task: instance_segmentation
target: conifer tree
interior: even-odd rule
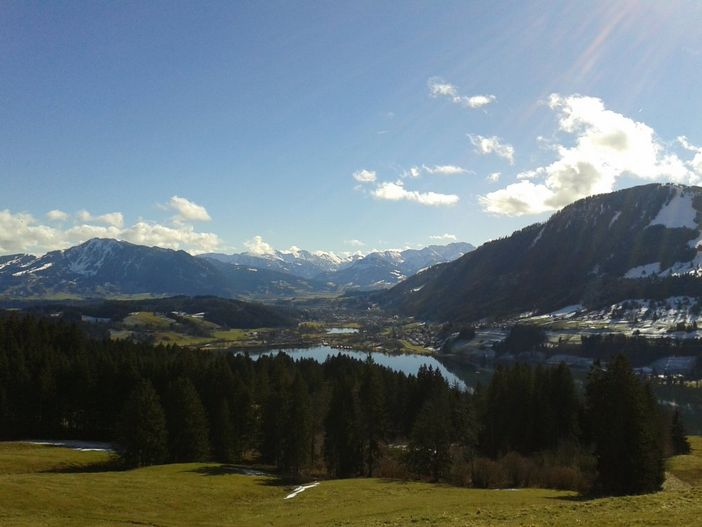
[[[169,391],[167,422],[169,434],[169,447],[171,460],[175,462],[190,462],[207,460],[209,453],[209,427],[205,411],[199,396],[191,381],[187,378],[181,377],[173,383]]]
[[[598,475],[595,484],[595,490],[605,494],[619,495],[652,492],[660,489],[664,478],[663,453],[657,428],[658,418],[658,409],[652,394],[634,374],[625,358],[619,354],[609,365],[608,369],[594,368],[590,373],[586,389],[587,412],[594,444]]]
[[[385,436],[387,428],[384,391],[380,374],[369,353],[364,369],[362,381],[359,394],[362,418],[362,430],[365,455],[366,474],[372,478],[380,452],[380,445]]]
[[[119,424],[118,437],[122,449],[121,456],[126,465],[136,467],[163,463],[167,457],[167,433],[164,413],[158,395],[149,381],[142,381],[135,388],[125,403]]]
[[[307,464],[311,450],[310,446],[312,439],[312,416],[310,406],[310,401],[307,386],[300,374],[296,375],[290,390],[290,396],[286,404],[285,421],[286,432],[283,442],[282,462],[281,467],[283,471],[288,473],[296,480],[299,476],[301,471]]]
[[[686,455],[690,453],[691,449],[683,423],[681,419],[679,409],[676,408],[672,418],[671,428],[670,431],[673,453],[675,455]]]
[[[263,405],[261,419],[261,434],[259,447],[263,461],[281,467],[283,451],[283,440],[286,432],[285,409],[286,411],[287,390],[285,386],[273,386],[269,392],[267,397]]]
[[[451,435],[451,418],[448,401],[445,394],[437,394],[431,399],[425,402],[416,419],[412,432],[408,449],[408,461],[411,470],[421,476],[429,476],[436,482],[444,475],[450,463],[450,456],[449,451]]]
[[[230,463],[236,461],[238,457],[237,452],[237,443],[230,408],[226,398],[222,398],[211,421],[211,432],[212,450],[216,460],[225,463]]]
[[[328,471],[337,477],[351,477],[356,476],[361,472],[363,464],[360,412],[358,398],[353,385],[349,380],[343,380],[335,384],[325,424],[325,437],[324,450]]]

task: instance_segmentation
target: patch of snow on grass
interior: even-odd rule
[[[697,212],[692,203],[693,194],[683,193],[677,189],[675,195],[668,204],[664,205],[653,220],[649,224],[649,226],[658,225],[663,225],[668,228],[679,228],[684,227],[692,229],[699,229],[695,220]]]
[[[584,306],[581,304],[575,304],[573,305],[566,306],[550,313],[549,312],[549,316],[554,317],[562,317],[575,314],[575,313],[584,309]]]
[[[102,442],[96,442],[73,440],[25,440],[19,442],[23,443],[35,445],[50,446],[67,448],[75,450],[89,452],[87,451],[114,452],[113,444]]]
[[[295,488],[292,493],[289,494],[284,498],[285,500],[290,499],[295,497],[299,494],[310,488],[311,488],[315,487],[319,485],[319,482],[315,482],[307,485],[302,485]]]

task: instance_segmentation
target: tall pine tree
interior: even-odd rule
[[[670,433],[673,453],[675,455],[686,455],[690,453],[691,449],[684,426],[681,419],[679,409],[676,408],[672,418]]]
[[[381,442],[384,440],[387,430],[385,400],[381,376],[369,353],[364,369],[362,381],[359,394],[360,398],[362,425],[363,445],[365,456],[366,474],[372,478],[380,453]]]
[[[659,490],[664,478],[663,451],[657,427],[659,421],[657,404],[650,391],[633,372],[626,359],[619,354],[605,369],[595,367],[590,373],[586,389],[587,413],[591,436],[594,444],[598,475],[595,482],[595,492],[612,495],[637,494]]]
[[[204,461],[209,457],[209,428],[206,414],[198,393],[190,380],[185,377],[181,377],[173,383],[169,391],[167,422],[169,434],[169,447],[171,460],[175,462],[183,462]]]
[[[285,415],[286,427],[286,433],[282,444],[283,450],[280,468],[294,479],[299,478],[301,470],[307,465],[311,451],[312,433],[312,416],[310,406],[310,401],[307,386],[301,375],[297,373],[290,390],[290,396],[287,402]]]
[[[415,421],[408,448],[408,459],[410,468],[418,475],[431,477],[434,481],[438,481],[446,472],[450,464],[450,455],[449,450],[452,431],[452,423],[448,398],[448,394],[439,393],[424,403]]]
[[[325,437],[324,450],[328,471],[337,477],[351,477],[359,475],[362,471],[363,461],[362,453],[363,449],[360,412],[358,397],[353,384],[348,378],[335,384],[327,416],[325,420]]]
[[[137,467],[163,463],[167,457],[167,433],[164,412],[157,394],[150,381],[142,381],[135,388],[125,403],[118,426],[117,436],[122,447],[121,458],[126,465]]]

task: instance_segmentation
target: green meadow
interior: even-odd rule
[[[702,515],[702,438],[693,437],[693,455],[673,457],[668,463],[668,478],[663,491],[652,495],[596,499],[586,499],[569,492],[541,489],[501,490],[466,489],[426,483],[363,479],[321,481],[319,486],[307,490],[290,499],[284,499],[295,487],[270,476],[245,476],[234,467],[218,464],[174,464],[125,471],[111,470],[109,454],[93,452],[78,452],[62,448],[12,443],[0,443],[0,526],[109,526],[118,525],[181,526],[303,526],[328,525],[388,526],[423,525],[474,526],[561,525],[676,525],[694,525]]]

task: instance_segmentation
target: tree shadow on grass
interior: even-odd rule
[[[243,475],[255,477],[257,476],[266,477],[276,477],[276,474],[266,470],[263,470],[255,466],[224,464],[212,464],[187,471],[207,476]]]
[[[594,502],[601,499],[606,498],[606,496],[598,496],[578,494],[577,495],[563,496],[548,496],[544,499],[574,503],[583,503]]]
[[[119,458],[116,456],[105,461],[87,464],[79,463],[63,464],[41,471],[44,473],[91,473],[110,472],[125,471],[131,468],[124,465]]]
[[[285,487],[296,486],[317,480],[308,478],[302,479],[293,479],[282,476],[268,470],[264,470],[255,466],[220,464],[199,467],[188,471],[189,472],[209,476],[241,475],[262,478],[258,480],[259,485],[278,487]]]

